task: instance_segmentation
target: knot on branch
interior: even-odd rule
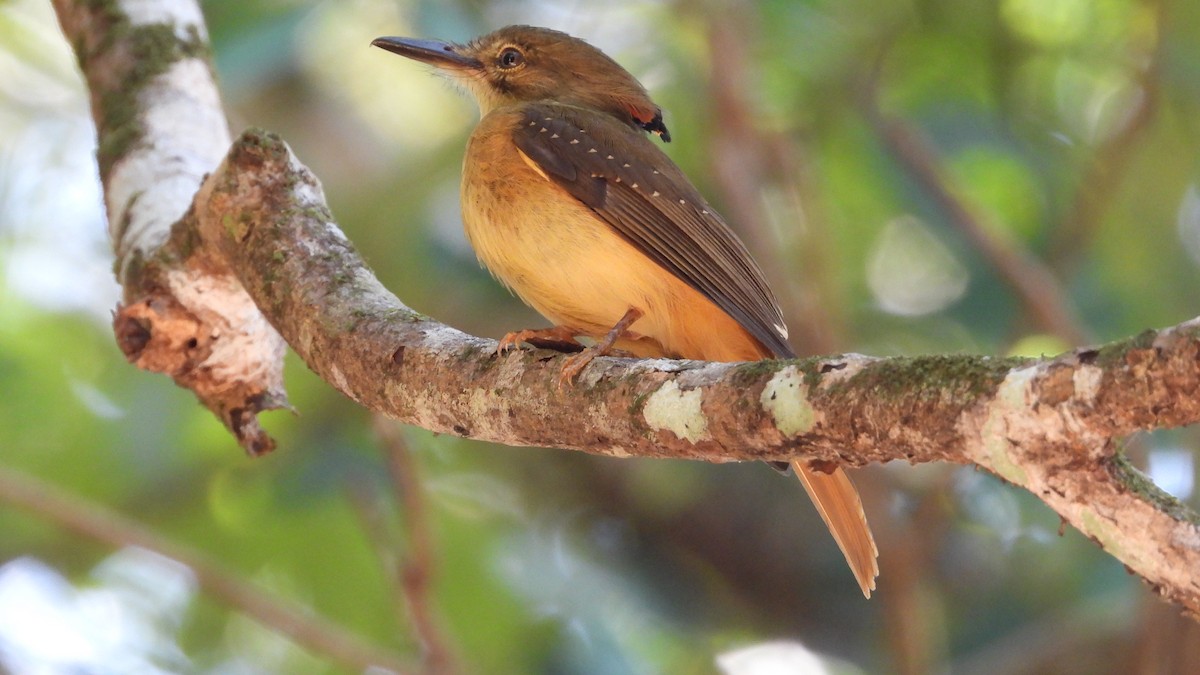
[[[144,370],[166,374],[178,380],[195,373],[211,353],[212,336],[204,331],[200,321],[169,294],[144,298],[134,303],[119,305],[113,317],[113,326],[119,347],[129,362]]]

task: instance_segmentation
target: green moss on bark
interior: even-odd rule
[[[139,116],[141,92],[152,79],[166,71],[173,63],[186,58],[209,59],[210,49],[196,26],[189,26],[181,33],[175,25],[163,23],[142,25],[133,25],[116,2],[91,2],[94,14],[109,25],[104,40],[89,54],[79,51],[81,67],[85,67],[90,58],[117,48],[122,49],[122,57],[115,61],[125,70],[107,75],[117,81],[104,87],[98,101],[98,146],[97,155],[101,176],[107,180],[114,164],[128,153],[145,135]]]
[[[1148,502],[1154,504],[1162,511],[1174,519],[1197,524],[1197,514],[1178,499],[1162,490],[1148,477],[1133,466],[1124,454],[1118,452],[1111,458],[1110,463],[1112,473],[1122,485]]]
[[[903,357],[879,361],[869,365],[851,377],[832,386],[831,393],[841,388],[860,391],[885,400],[909,396],[919,391],[924,396],[974,397],[992,393],[1011,370],[1027,365],[1033,361],[1023,358],[997,358],[956,355],[933,355],[935,356]]]

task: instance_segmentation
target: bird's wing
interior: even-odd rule
[[[513,131],[514,145],[549,178],[592,210],[637,249],[714,302],[776,356],[793,356],[780,308],[761,271],[739,239],[707,203],[681,171],[643,133],[600,112],[561,104],[537,103],[524,107],[524,118]]]

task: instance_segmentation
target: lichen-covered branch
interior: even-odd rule
[[[185,256],[182,263],[162,248],[205,176],[222,160],[231,140],[208,55],[207,33],[199,6],[192,0],[170,2],[53,0],[65,36],[72,44],[88,86],[98,134],[98,161],[105,193],[110,235],[124,298],[113,319],[119,347],[138,367],[170,375],[178,384],[195,392],[200,401],[219,417],[252,455],[269,450],[274,444],[258,425],[257,412],[287,405],[281,377],[285,345],[218,258],[203,255]]]
[[[1138,430],[1191,424],[1200,417],[1200,322],[1193,321],[1098,348],[1085,348],[1047,359],[999,359],[969,355],[881,359],[855,355],[738,364],[602,358],[587,368],[573,387],[557,386],[562,358],[550,352],[522,351],[496,356],[494,342],[471,337],[410,310],[379,284],[332,221],[317,181],[277,137],[252,130],[236,141],[227,161],[206,182],[177,234],[199,232],[201,247],[218,249],[263,311],[315,372],[362,405],[434,431],[511,444],[563,447],[603,454],[685,458],[709,461],[780,460],[800,456],[857,465],[899,459],[974,463],[1030,490],[1171,599],[1200,612],[1200,536],[1193,515],[1127,465],[1117,452],[1117,439]]]
[[[1095,349],[1082,349],[1048,359],[998,359],[968,355],[883,359],[855,355],[737,364],[601,358],[584,370],[576,384],[560,387],[561,356],[540,350],[496,355],[494,342],[472,337],[414,312],[382,287],[334,223],[316,179],[277,137],[258,131],[245,132],[201,186],[185,216],[165,236],[161,220],[147,219],[137,207],[152,196],[163,198],[160,214],[177,194],[158,193],[154,177],[173,168],[173,129],[153,124],[155,107],[171,99],[174,72],[195,66],[175,65],[129,74],[131,114],[113,116],[106,105],[96,107],[110,212],[120,219],[114,233],[128,300],[117,318],[118,336],[138,365],[159,364],[221,416],[249,449],[263,450],[269,442],[253,422],[258,409],[283,402],[278,376],[282,335],[313,370],[352,399],[373,410],[431,430],[508,444],[554,446],[616,456],[638,455],[719,461],[808,459],[855,464],[903,459],[977,464],[1031,491],[1168,597],[1194,613],[1200,612],[1200,536],[1194,515],[1122,461],[1118,439],[1139,430],[1192,424],[1200,417],[1200,323],[1190,322]],[[140,21],[111,15],[126,3],[72,3],[57,1],[64,29],[78,47],[96,101],[112,94],[110,78],[89,72],[100,59],[114,59],[113,73],[128,65],[122,40],[140,32]],[[174,40],[203,33],[184,29],[179,17],[168,20]],[[177,46],[165,50],[180,63],[197,60],[193,51]],[[152,232],[153,244],[124,245],[130,232]],[[145,159],[148,173],[125,172],[125,163]],[[129,119],[133,125],[120,144],[109,137]],[[104,26],[126,26],[105,38]]]

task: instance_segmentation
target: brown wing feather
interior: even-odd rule
[[[739,239],[667,156],[636,128],[616,123],[603,113],[561,104],[537,103],[526,106],[524,119],[513,132],[514,144],[553,181],[596,212],[612,228],[651,259],[700,292],[729,314],[775,356],[793,356],[779,306],[763,275]]]

